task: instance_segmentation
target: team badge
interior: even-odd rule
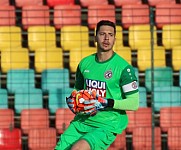
[[[132,82],[132,87],[133,89],[137,89],[138,87],[136,82]]]
[[[104,73],[104,77],[107,79],[110,79],[112,76],[112,72],[113,71],[109,70]]]

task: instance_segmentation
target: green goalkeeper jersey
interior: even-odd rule
[[[76,90],[86,89],[89,90],[96,90],[97,94],[103,97],[108,98],[114,99],[116,101],[121,101],[126,98],[126,96],[137,93],[138,89],[136,81],[137,81],[133,67],[126,61],[120,56],[115,52],[112,57],[108,60],[100,63],[97,59],[96,54],[93,54],[82,59],[78,66],[76,74],[75,87]],[[128,122],[128,118],[126,114],[125,110],[118,109],[112,108],[107,108],[103,110],[99,110],[95,116],[90,116],[78,114],[74,119],[74,121],[79,121],[87,125],[98,127],[102,127],[115,133],[121,133],[127,126]]]

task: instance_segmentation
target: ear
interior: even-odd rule
[[[94,41],[97,42],[97,36],[94,36]]]

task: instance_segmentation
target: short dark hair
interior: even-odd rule
[[[114,28],[114,32],[116,35],[116,26],[114,22],[107,20],[102,20],[98,22],[96,28],[96,36],[101,26],[105,25],[110,26]]]

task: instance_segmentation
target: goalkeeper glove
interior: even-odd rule
[[[66,102],[70,110],[75,114],[76,114],[77,110],[76,111],[77,106],[76,101],[76,97],[77,91],[75,90],[74,89],[69,97],[66,97]]]

